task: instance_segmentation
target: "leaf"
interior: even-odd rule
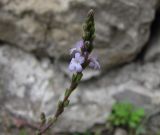
[[[72,82],[75,82],[76,80],[76,74],[73,74],[72,77]]]
[[[87,131],[82,135],[91,135],[91,132]]]
[[[76,79],[76,83],[77,83],[82,79],[83,75],[83,73],[77,73]]]
[[[120,126],[120,124],[121,124],[119,119],[116,119],[114,124],[116,125],[114,126]]]
[[[136,130],[136,135],[146,134],[146,130],[144,126],[140,125]]]
[[[40,116],[41,120],[41,123],[44,124],[45,124],[46,120],[46,117],[44,112],[42,112]]]
[[[145,114],[143,109],[139,109],[135,108],[132,104],[128,103],[120,102],[122,103],[117,103],[112,107],[112,111],[108,118],[108,122],[109,122],[111,126],[123,126],[128,127],[132,129],[133,129],[137,130],[136,129],[139,125],[142,120],[142,116],[143,118]]]
[[[130,120],[130,121],[139,122],[141,121],[141,117],[140,117],[137,115],[133,113],[132,115],[131,113]]]
[[[138,109],[134,112],[136,116],[137,115],[140,117],[144,117],[145,114],[144,109]]]
[[[128,117],[129,114],[127,110],[121,109],[117,111],[116,114],[120,117]]]
[[[19,133],[19,135],[27,135],[27,132],[23,129],[21,129]]]
[[[129,127],[132,128],[136,128],[137,126],[137,124],[135,122],[131,121],[129,123]]]
[[[63,102],[62,101],[58,101],[58,108],[62,108],[63,106]]]
[[[72,135],[80,135],[80,133],[75,133]]]
[[[66,89],[65,93],[65,97],[66,97],[70,94],[70,90],[68,89]]]
[[[108,118],[107,120],[109,121],[113,121],[115,118],[113,114],[111,114]]]
[[[64,103],[64,107],[67,107],[69,105],[70,101],[68,100],[67,99]]]

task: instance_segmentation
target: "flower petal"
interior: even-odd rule
[[[92,62],[90,62],[89,65],[89,67],[94,68],[95,64]]]
[[[81,65],[80,64],[76,64],[76,70],[77,72],[81,72],[83,70]]]
[[[84,63],[84,59],[85,61],[84,57],[81,56],[79,59],[79,63],[81,64]]]
[[[89,67],[90,67],[97,70],[98,69],[100,69],[100,65],[96,58],[92,57],[90,59]]]
[[[81,56],[81,54],[77,52],[76,54],[75,52],[75,59],[78,60]]]
[[[96,69],[100,69],[100,65],[98,61],[96,63]]]
[[[71,71],[75,71],[76,67],[74,61],[73,63],[73,59],[72,59],[69,65],[69,70]]]
[[[70,63],[76,63],[76,62],[75,58],[72,58]]]
[[[77,49],[81,49],[82,48],[84,44],[83,40],[81,40],[76,43],[76,47]]]
[[[76,48],[72,48],[71,50],[70,48],[70,55],[72,55],[74,51],[75,52],[77,49]]]

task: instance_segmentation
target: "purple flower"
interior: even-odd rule
[[[70,49],[70,53],[71,55],[75,52],[76,53],[77,52],[81,52],[81,48],[85,45],[84,44],[83,40],[81,40],[77,42],[74,48]]]
[[[93,57],[92,57],[88,60],[90,60],[89,67],[97,70],[100,69],[100,65],[98,61],[97,62],[97,58]]]
[[[72,59],[69,65],[69,69],[70,71],[81,72],[83,69],[81,64],[85,63],[84,62],[84,57],[80,55],[82,54],[78,53],[75,53],[75,57],[73,58]]]

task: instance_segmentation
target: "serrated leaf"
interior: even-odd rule
[[[144,109],[138,109],[134,112],[136,116],[137,114],[139,117],[143,117],[145,114]]]

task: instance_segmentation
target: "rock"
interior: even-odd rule
[[[141,107],[145,108],[144,107],[149,105],[149,103],[150,105],[152,101],[151,101],[150,97],[147,96],[139,93],[128,90],[124,90],[126,91],[120,92],[114,95],[114,99],[115,98],[117,102],[127,102],[131,103],[136,106]]]
[[[56,100],[58,95],[57,94],[64,89],[59,89],[62,88],[67,84],[62,79],[59,73],[59,78],[57,77],[56,72],[53,72],[52,68],[47,60],[41,61],[43,62],[39,62],[30,54],[28,54],[18,49],[5,45],[0,47],[0,75],[1,73],[0,80],[0,97],[1,105],[3,106],[9,111],[17,115],[21,115],[26,118],[34,120],[38,120],[40,112],[44,111],[48,114],[46,115],[52,114],[56,106],[56,102],[53,102],[53,99]],[[64,83],[62,84],[58,84],[58,80],[60,83],[60,79]]]
[[[98,79],[93,80],[89,82],[84,82],[78,87],[78,91],[76,92],[78,100],[72,104],[74,105],[69,107],[71,108],[66,111],[62,117],[62,120],[68,121],[65,126],[66,130],[70,128],[74,130],[83,128],[83,131],[86,127],[90,127],[96,123],[106,123],[106,118],[110,112],[113,104],[117,101],[122,101],[127,99],[137,106],[145,108],[147,112],[152,106],[159,105],[160,103],[159,96],[160,98],[160,91],[159,93],[160,83],[160,61],[152,62],[142,64],[138,62],[130,64],[126,66],[120,68],[116,70],[111,71],[102,77]],[[75,125],[69,125],[69,120],[73,119],[79,122],[73,124]],[[82,125],[82,119],[84,123]]]
[[[160,104],[160,99],[159,101],[160,94],[159,90],[160,86],[160,64],[159,60],[154,62],[149,62],[144,64],[138,63],[133,63],[123,67],[111,71],[102,77],[98,79],[94,79],[91,81],[83,81],[71,97],[71,102],[69,107],[65,111],[53,129],[55,132],[64,131],[80,131],[82,132],[91,127],[97,123],[105,123],[107,117],[112,109],[112,105],[117,101],[116,97],[121,97],[122,94],[136,100],[136,104],[144,106],[148,108],[151,106]],[[64,77],[63,73],[58,72],[54,65],[53,65],[46,59],[39,61],[31,54],[14,47],[12,46],[4,45],[0,47],[0,108],[4,108],[2,109],[10,114],[21,116],[32,122],[34,121],[38,121],[40,112],[44,111],[48,117],[55,112],[57,102],[63,95],[64,89],[68,87],[69,83],[68,79]]]
[[[126,131],[124,129],[118,128],[117,130],[116,128],[114,135],[128,135]]]
[[[46,59],[39,61],[32,55],[12,46],[5,45],[0,45],[0,75],[1,73],[0,80],[0,106],[1,110],[0,115],[3,119],[2,111],[9,115],[8,117],[12,114],[11,116],[19,116],[33,123],[39,121],[39,116],[41,112],[45,112],[47,116],[53,115],[56,110],[57,103],[59,99],[63,96],[65,88],[69,87],[69,80],[63,76],[63,74],[57,71],[55,66],[52,66],[50,62]],[[72,95],[71,99],[71,103],[68,109],[66,109],[64,114],[59,120],[54,129],[55,132],[64,131],[83,131],[90,127],[98,121],[102,121],[106,116],[108,110],[112,105],[112,101],[105,91],[105,89],[101,90],[104,94],[102,97],[99,92],[95,91],[86,91],[86,94],[81,91],[77,91]],[[107,103],[100,104],[105,98],[111,101]],[[96,96],[98,97],[95,101],[91,100]],[[86,118],[86,115],[90,117]],[[90,96],[90,99],[87,97]],[[84,96],[84,100],[82,99]]]
[[[62,67],[63,62],[67,62],[69,49],[79,38],[81,34],[81,24],[84,20],[85,15],[92,6],[96,12],[96,19],[97,37],[95,43],[95,50],[100,59],[101,66],[104,71],[113,67],[133,60],[145,45],[148,40],[150,32],[150,26],[153,20],[158,0],[154,0],[146,2],[146,0],[117,0],[116,2],[112,0],[87,0],[89,1],[81,0],[51,0],[30,0],[26,1],[22,0],[0,0],[0,40],[7,44],[1,44],[0,49],[0,117],[2,117],[2,110],[11,114],[20,116],[32,122],[38,122],[40,113],[44,111],[48,117],[55,112],[58,100],[62,98],[64,90],[68,87],[70,81],[65,75],[69,76],[66,68]],[[160,63],[157,58],[159,53],[158,44],[159,42],[158,37],[150,46],[153,44],[154,51],[151,49],[146,52],[144,63],[136,62],[110,70],[111,71],[100,76],[101,72],[86,72],[83,80],[80,85],[71,97],[71,101],[70,105],[58,121],[53,129],[56,132],[71,131],[84,131],[97,123],[105,123],[114,103],[128,97],[134,104],[148,108],[160,104]],[[0,130],[2,128],[0,123]],[[50,60],[55,60],[54,62]]]
[[[159,59],[160,59],[160,37],[159,39],[160,33],[160,26],[159,28],[160,20],[160,11],[157,11],[156,17],[153,24],[152,25],[152,31],[151,31],[152,33],[150,39],[148,43],[148,46],[145,53],[144,60],[147,61],[153,61]]]
[[[159,121],[160,119],[160,113],[159,104],[158,106],[152,107],[148,116],[147,123],[148,133],[157,134],[159,133],[160,125]]]
[[[117,65],[125,63],[133,60],[143,47],[148,40],[149,35],[150,31],[149,29],[152,22],[154,18],[156,7],[158,0],[154,0],[146,2],[145,0],[117,0],[116,2],[112,0],[105,1],[93,0],[86,1],[82,0],[69,0],[65,1],[61,0],[37,0],[1,0],[0,5],[0,40],[7,42],[20,47],[28,51],[33,52],[37,55],[42,57],[47,56],[58,58],[66,58],[68,55],[68,49],[72,47],[75,42],[81,37],[81,25],[89,9],[92,7],[95,9],[96,13],[96,24],[97,36],[95,44],[96,52],[99,57],[102,67],[102,69],[107,69]]]

